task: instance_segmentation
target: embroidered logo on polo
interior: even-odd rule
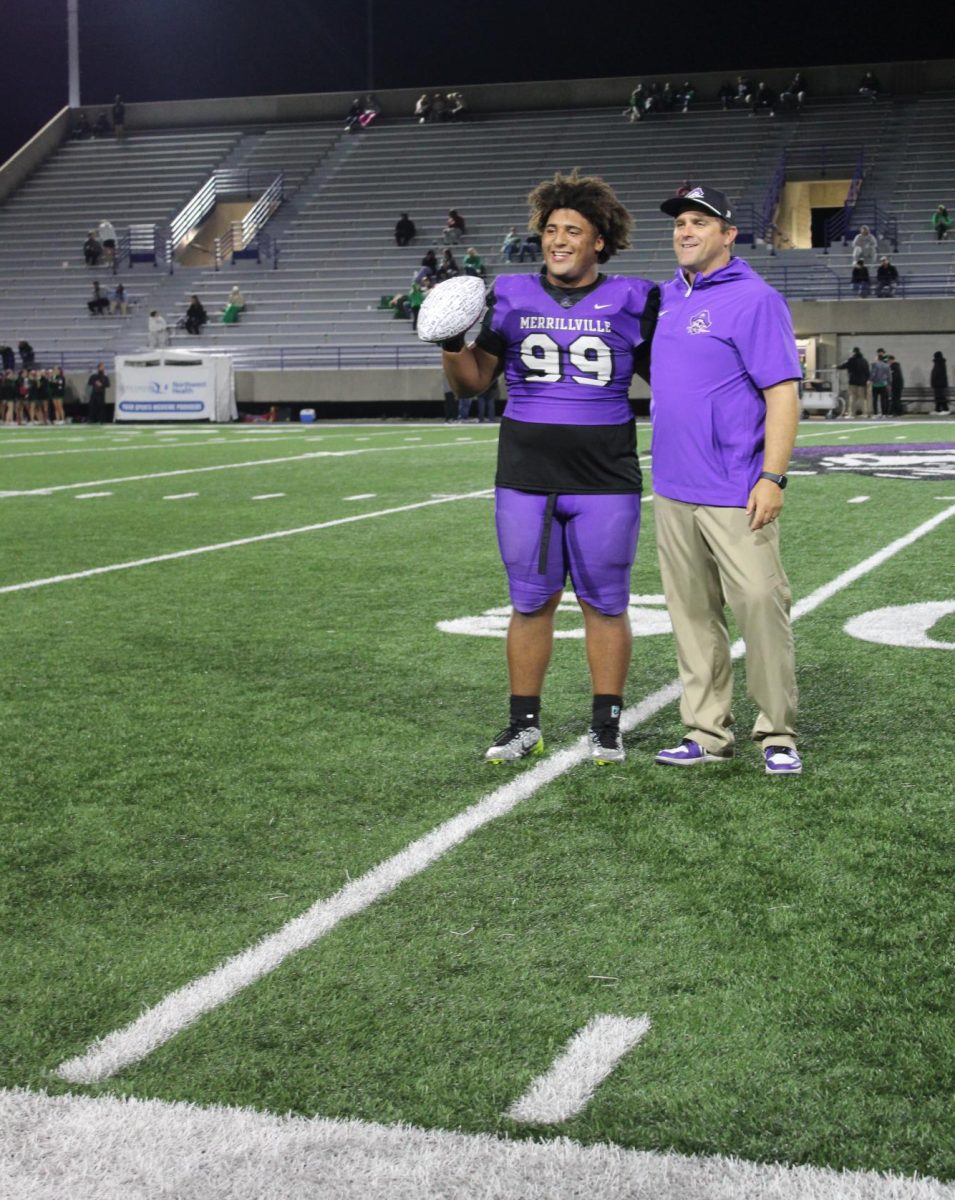
[[[691,317],[686,331],[691,334],[701,334],[708,333],[712,327],[711,318],[708,310],[704,309]]]

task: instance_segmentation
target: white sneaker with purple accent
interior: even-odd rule
[[[712,754],[694,740],[685,737],[678,747],[663,749],[656,754],[654,761],[659,765],[690,766],[713,762],[729,762],[732,756]]]
[[[802,763],[799,755],[794,748],[778,745],[764,746],[765,770],[768,775],[800,775],[802,770]]]

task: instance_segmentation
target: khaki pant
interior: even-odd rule
[[[724,608],[728,603],[746,644],[747,691],[760,710],[751,735],[756,742],[794,747],[797,700],[794,649],[790,622],[791,592],[780,558],[778,525],[775,521],[755,532],[750,529],[745,509],[686,504],[655,495],[654,507],[658,552],[666,600],[675,635],[683,693],[680,712],[689,736],[711,753],[729,754],[734,743],[732,703],[733,674]]]
[[[848,401],[847,412],[849,416],[855,416],[860,414],[866,417],[870,415],[871,410],[869,389],[867,384],[859,385],[848,384]]]

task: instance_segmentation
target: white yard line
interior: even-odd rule
[[[272,1114],[224,1106],[207,1107],[152,1099],[59,1095],[0,1089],[0,1151],[4,1163],[0,1194],[13,1200],[148,1200],[162,1195],[187,1200],[386,1200],[729,1200],[954,1200],[955,1188],[932,1179],[802,1166],[750,1163],[733,1158],[631,1150],[608,1144],[585,1146],[565,1138],[535,1141],[359,1121]]]
[[[589,1102],[597,1088],[612,1072],[621,1058],[647,1034],[651,1024],[647,1016],[632,1018],[607,1015],[593,1017],[584,1028],[578,1031],[546,1072],[534,1080],[525,1094],[508,1109],[506,1115],[517,1122],[540,1124],[558,1124],[579,1113]]]
[[[252,468],[270,465],[281,465],[325,458],[345,458],[370,454],[427,450],[442,448],[459,448],[454,441],[430,444],[363,447],[359,449],[311,451],[296,455],[235,463],[211,465],[104,479],[0,493],[0,497],[7,498],[40,495],[46,495],[80,489],[200,474]],[[490,438],[482,442],[473,440],[469,446],[496,445]]]
[[[279,966],[286,958],[315,943],[343,920],[364,910],[403,882],[419,874],[481,828],[503,816],[548,783],[564,775],[590,755],[587,738],[580,738],[572,746],[558,751],[512,779],[348,884],[328,899],[322,899],[278,930],[168,996],[124,1027],[97,1040],[84,1053],[61,1063],[55,1073],[63,1079],[77,1083],[98,1083],[143,1058],[197,1020]],[[953,505],[806,596],[793,607],[792,620],[799,619],[955,515]],[[628,733],[680,696],[680,684],[677,678],[621,714],[621,729]],[[732,648],[734,658],[744,654],[743,642],[737,641]]]
[[[368,513],[362,513],[296,528],[272,532],[140,559],[97,567],[61,575],[9,585],[0,586],[0,594],[12,593],[175,560],[298,535],[369,519],[391,515],[464,499],[484,498],[492,494],[488,489],[474,492],[432,499]]]

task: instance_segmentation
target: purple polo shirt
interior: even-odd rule
[[[680,269],[662,288],[660,312],[653,343],[651,367],[652,463],[654,492],[681,502],[724,507],[745,507],[750,492],[762,472],[766,405],[761,390],[801,376],[791,317],[785,300],[742,260],[733,257],[727,265],[688,284]]]

